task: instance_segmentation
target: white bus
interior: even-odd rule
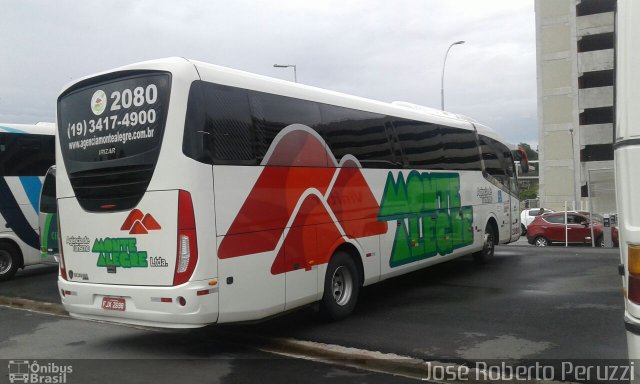
[[[616,18],[617,39],[616,52],[616,110],[614,151],[617,207],[618,211],[618,225],[621,263],[624,267],[623,284],[625,295],[625,321],[629,354],[629,359],[640,360],[640,200],[636,194],[639,188],[636,184],[637,171],[640,160],[640,110],[637,105],[640,101],[640,53],[636,47],[640,41],[640,4],[634,0],[618,0]]]
[[[54,162],[55,147],[54,143],[55,125],[51,123],[39,123],[35,125],[15,124],[0,124],[0,281],[11,279],[19,268],[40,263],[56,263],[52,257],[43,257],[40,252],[40,244],[38,230],[38,217],[40,193],[44,176],[48,169]]]
[[[64,307],[74,317],[165,327],[196,327],[208,324],[261,319],[317,301],[327,319],[340,319],[353,311],[361,287],[470,253],[482,262],[492,258],[495,244],[518,240],[520,231],[516,176],[512,152],[490,129],[455,115],[405,103],[387,104],[184,59],[173,58],[135,64],[81,79],[65,88],[58,99],[57,189],[61,246],[60,290]]]

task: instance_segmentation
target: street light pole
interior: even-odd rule
[[[294,71],[294,80],[297,84],[297,67],[294,63],[293,65],[289,64],[285,65],[277,64],[272,65],[277,68],[285,68],[292,67]]]
[[[464,41],[456,41],[449,46],[444,57],[441,80],[441,110],[445,111],[444,110],[444,76],[447,57],[450,50],[454,45],[464,44],[466,42]]]
[[[570,127],[569,131],[571,135],[571,141],[572,159],[572,163],[574,170],[574,210],[577,210],[578,198],[577,189],[580,181],[576,182],[576,176],[578,176],[578,180],[580,180],[580,171],[576,166],[576,160],[574,142],[574,130]]]

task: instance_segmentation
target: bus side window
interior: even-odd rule
[[[441,126],[440,129],[443,144],[445,163],[445,169],[450,170],[457,170],[461,171],[466,170],[481,170],[481,165],[474,131],[458,128]]]
[[[399,140],[402,147],[406,162],[409,168],[441,170],[444,166],[445,158],[442,141],[440,133],[440,128],[435,124],[401,119],[394,121]]]
[[[253,149],[252,124],[247,94],[246,90],[210,83],[195,81],[190,91],[183,144],[183,152],[188,156],[198,161],[213,164],[236,165],[256,165],[256,157]]]
[[[54,162],[54,137],[47,135],[23,134],[2,134],[0,141],[0,171],[3,176],[35,176],[44,174],[47,170]]]
[[[205,132],[208,132],[209,143],[215,164],[242,165],[256,165],[257,161],[253,147],[252,124],[247,92],[240,89],[214,84],[207,84],[205,88],[206,115],[205,122]]]
[[[7,151],[7,147],[6,142],[8,134],[4,133],[0,133],[0,176],[6,175],[5,174],[5,152]]]
[[[484,136],[480,136],[480,140],[483,162],[484,160],[485,171],[490,175],[496,178],[503,177],[504,175],[504,170],[502,169],[502,165],[498,156],[497,152],[491,144],[490,139]]]
[[[274,139],[281,130],[292,124],[301,124],[316,130],[321,120],[319,107],[317,103],[309,101],[282,96],[260,92],[249,91],[249,96],[254,133],[254,143],[258,164],[262,161],[266,153],[273,143]],[[285,165],[290,166],[303,165],[305,164],[278,164],[270,163],[270,165]]]
[[[346,155],[352,155],[357,158],[363,168],[380,168],[389,169],[402,168],[401,159],[397,159],[392,146],[392,139],[386,126],[388,119],[384,115],[329,105],[321,104],[322,124],[318,129],[338,162]]]

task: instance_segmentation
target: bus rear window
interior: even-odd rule
[[[170,75],[165,73],[157,74],[139,74],[122,77],[77,89],[61,96],[58,107],[59,119],[58,129],[63,155],[68,167],[75,162],[100,162],[121,159],[138,155],[158,148],[161,142],[168,105],[170,86]]]
[[[58,132],[62,156],[72,187],[80,205],[87,211],[118,210],[130,209],[138,203],[146,191],[156,166],[162,141],[168,109],[172,77],[167,72],[149,71],[126,71],[113,73],[80,82],[60,96],[58,102]]]

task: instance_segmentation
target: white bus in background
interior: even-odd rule
[[[495,244],[518,240],[520,231],[516,173],[511,151],[493,130],[456,115],[404,103],[388,104],[184,59],[173,58],[135,64],[85,78],[66,87],[58,98],[57,188],[61,247],[59,286],[64,307],[73,317],[166,327],[196,327],[208,324],[260,319],[319,301],[321,313],[329,319],[341,319],[353,311],[361,287],[470,253],[483,263],[492,257]]]
[[[43,179],[48,168],[54,164],[54,143],[55,125],[51,123],[40,123],[33,125],[0,123],[0,281],[10,279],[19,268],[41,263],[56,263],[53,257],[43,257],[40,252],[38,225],[39,202]]]
[[[617,39],[616,46],[616,109],[614,150],[617,206],[618,210],[618,225],[621,263],[624,267],[623,284],[625,295],[625,323],[627,335],[629,358],[635,360],[640,359],[640,199],[637,194],[640,186],[637,182],[638,178],[638,165],[640,161],[640,92],[640,52],[637,47],[640,42],[640,3],[635,0],[618,0],[616,18]]]

